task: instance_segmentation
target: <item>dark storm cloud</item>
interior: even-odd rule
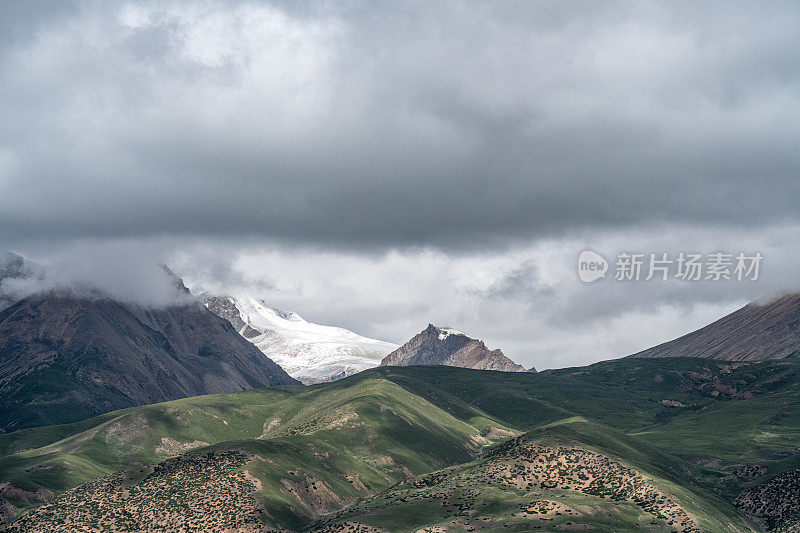
[[[579,231],[656,225],[665,221],[732,227],[798,220],[800,157],[800,10],[792,3],[524,3],[489,6],[477,3],[191,3],[169,2],[53,4],[4,3],[3,27],[15,28],[0,44],[0,238],[10,243],[69,237],[143,237],[157,235],[250,236],[343,247],[484,245]]]
[[[30,0],[4,0],[0,6],[0,45],[6,47],[18,41],[30,40],[37,30],[43,23],[63,17],[74,15],[77,11],[77,2],[69,0],[39,0],[34,2]]]

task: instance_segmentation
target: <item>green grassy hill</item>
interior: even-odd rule
[[[616,469],[631,469],[635,478],[682,508],[696,528],[711,530],[760,528],[737,511],[731,502],[744,491],[760,487],[778,475],[800,467],[800,360],[736,363],[686,359],[627,359],[537,374],[479,371],[448,367],[383,367],[332,383],[303,388],[272,388],[225,395],[196,397],[120,411],[70,425],[36,428],[0,436],[0,497],[9,518],[47,501],[52,502],[14,524],[23,530],[52,527],[55,515],[79,523],[132,520],[145,501],[161,501],[168,486],[173,513],[160,510],[168,526],[142,521],[141,529],[190,527],[186,515],[209,527],[202,517],[210,512],[196,480],[213,479],[221,501],[230,501],[253,526],[263,524],[295,530],[314,527],[332,530],[352,528],[354,523],[396,531],[435,526],[458,530],[480,527],[481,523],[452,514],[459,505],[471,516],[490,517],[481,524],[519,529],[559,522],[626,529],[669,530],[669,521],[643,507],[630,492],[614,500],[581,489],[531,489],[485,477],[487,471],[521,460],[512,453],[500,459],[494,446],[525,432],[524,442],[557,448],[566,446],[613,460]],[[114,501],[113,510],[92,511],[79,501]],[[420,487],[414,485],[426,475],[437,479],[444,472],[443,481]],[[404,490],[420,497],[397,504]],[[393,520],[390,516],[415,517],[413,524]],[[775,524],[788,525],[795,516],[790,513]],[[529,443],[518,449],[530,454]]]
[[[463,418],[457,418],[381,376],[367,373],[331,384],[301,388],[270,388],[228,395],[196,397],[122,411],[69,426],[35,429],[4,435],[0,443],[7,454],[0,459],[0,479],[29,494],[44,489],[57,494],[110,473],[149,466],[187,451],[235,441],[258,454],[260,449],[274,463],[273,449],[293,450],[277,468],[275,477],[265,476],[265,486],[281,486],[280,477],[290,470],[309,472],[321,467],[320,456],[329,462],[319,478],[338,487],[334,501],[350,501],[389,486],[408,477],[473,459],[486,446],[515,434],[511,428],[465,404]],[[279,514],[275,525],[293,528],[312,519],[319,510],[294,501],[294,509]],[[29,505],[23,497],[5,498],[20,511]],[[285,497],[272,500],[271,508],[286,507]],[[358,482],[347,483],[345,472],[357,477]]]
[[[740,519],[732,505],[686,482],[681,470],[691,467],[648,446],[624,442],[624,438],[609,428],[577,418],[573,418],[534,430],[494,448],[480,459],[409,480],[321,520],[317,529],[331,531],[358,524],[394,531],[430,527],[460,530],[479,529],[518,531],[566,529],[632,531],[751,531],[751,526]]]

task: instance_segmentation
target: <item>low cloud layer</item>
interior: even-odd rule
[[[800,240],[800,226],[789,225],[745,231],[709,230],[676,225],[656,231],[596,232],[570,238],[539,240],[505,249],[501,254],[491,249],[458,253],[426,246],[371,254],[355,250],[336,250],[315,246],[294,246],[257,239],[162,238],[91,242],[30,247],[30,257],[48,266],[48,276],[35,282],[4,281],[2,287],[23,296],[34,291],[67,288],[89,297],[110,297],[155,308],[185,301],[159,264],[168,264],[195,293],[247,293],[267,300],[271,306],[296,312],[313,322],[345,327],[368,336],[402,344],[430,323],[454,327],[482,339],[524,365],[545,368],[569,366],[624,356],[699,328],[753,300],[788,290],[800,290],[796,269],[800,256],[794,244]],[[614,257],[621,252],[668,254],[695,252],[761,253],[764,257],[758,280],[684,281],[680,280],[622,281],[614,280]],[[586,247],[600,252],[613,262],[607,279],[588,284],[579,281],[577,258]]]
[[[175,247],[180,250],[169,260],[194,291],[244,291],[267,299],[271,305],[296,312],[311,321],[347,327],[366,335],[402,344],[429,323],[451,326],[485,340],[490,347],[499,347],[514,360],[541,368],[568,366],[628,355],[698,328],[759,297],[800,288],[796,273],[800,253],[790,243],[800,241],[800,226],[786,226],[735,232],[674,226],[657,231],[597,232],[579,237],[536,241],[497,253],[489,250],[458,254],[432,248],[394,250],[382,255],[268,244],[258,240],[239,242],[184,241]],[[646,280],[646,267],[640,281],[615,281],[614,262],[617,254],[624,252],[667,254],[673,258],[682,252],[763,254],[758,280],[684,281],[676,278]],[[579,281],[577,256],[588,247],[601,252],[612,262],[608,278],[589,285]]]
[[[186,305],[193,299],[182,290],[176,277],[156,262],[154,255],[140,253],[146,248],[129,243],[121,244],[102,243],[72,246],[48,257],[49,263],[45,265],[38,265],[24,277],[10,277],[0,281],[0,292],[6,300],[15,301],[39,293],[52,291],[69,294],[82,298],[107,298],[151,308],[161,308],[173,305]]]

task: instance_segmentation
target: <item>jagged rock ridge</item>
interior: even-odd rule
[[[527,372],[524,367],[515,363],[505,356],[500,349],[489,350],[481,340],[474,339],[461,332],[452,329],[429,324],[428,327],[405,344],[385,357],[380,366],[440,365],[453,366],[485,370],[493,370],[517,372]]]

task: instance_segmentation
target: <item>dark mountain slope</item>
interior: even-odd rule
[[[671,341],[656,346],[632,355],[632,357],[697,357],[733,361],[776,359],[795,357],[800,353],[800,293],[786,295],[763,304],[754,302],[698,330]]]
[[[229,323],[196,303],[151,310],[106,299],[85,299],[51,292],[28,297],[0,313],[0,432],[41,425],[71,422],[120,408],[153,403],[195,395],[234,392],[260,387],[298,383],[235,331]]]

